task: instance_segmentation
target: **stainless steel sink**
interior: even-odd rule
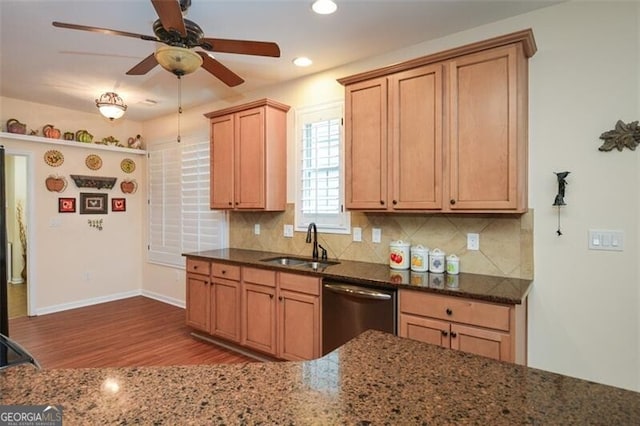
[[[291,257],[276,257],[274,258],[262,259],[263,262],[275,265],[288,266],[295,266],[311,262],[307,259],[303,259]]]
[[[314,270],[323,269],[329,266],[338,264],[341,262],[324,260],[322,261],[315,261],[307,259],[292,257],[285,256],[283,257],[279,257],[263,259],[260,261],[274,265],[295,267],[306,268]]]

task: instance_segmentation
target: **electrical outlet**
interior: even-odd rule
[[[293,237],[293,232],[294,232],[292,224],[285,224],[283,228],[283,233],[284,237],[291,238]]]
[[[467,249],[470,250],[479,250],[479,234],[477,233],[468,233],[467,236]]]
[[[359,227],[354,227],[353,230],[353,241],[356,242],[361,242],[362,240],[362,229]]]
[[[381,243],[381,229],[379,228],[372,228],[372,242],[375,243]]]
[[[260,224],[255,224],[254,227],[254,234],[256,235],[260,235]]]

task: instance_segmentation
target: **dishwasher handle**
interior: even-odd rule
[[[356,286],[349,285],[343,284],[324,284],[324,288],[331,291],[351,295],[357,297],[364,298],[380,300],[388,300],[393,297],[389,294],[380,292]]]

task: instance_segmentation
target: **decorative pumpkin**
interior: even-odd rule
[[[61,135],[61,131],[50,124],[48,124],[43,127],[43,135],[48,138],[59,139]]]

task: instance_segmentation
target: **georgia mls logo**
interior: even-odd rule
[[[14,405],[12,406],[0,405],[0,426],[62,426],[62,406],[58,405]]]

